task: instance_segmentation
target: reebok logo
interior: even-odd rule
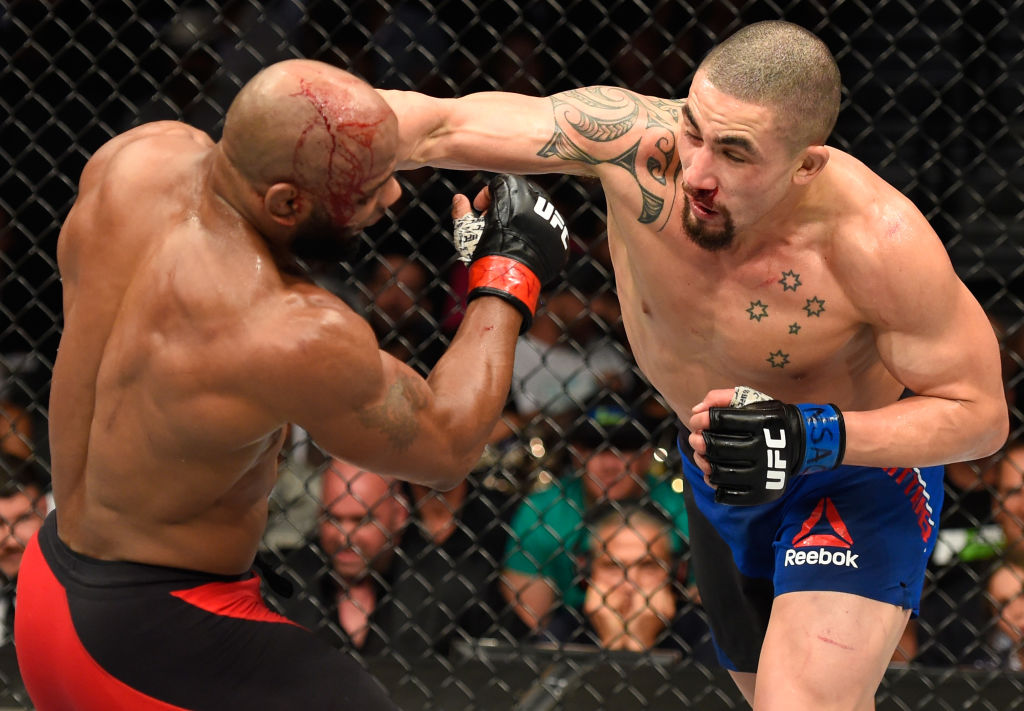
[[[562,241],[563,247],[567,247],[568,237],[568,232],[563,219],[552,203],[548,201],[542,196],[538,196],[534,209],[535,213],[543,219],[548,220],[552,227],[556,229],[562,228],[560,236]]]
[[[858,568],[857,561],[859,555],[852,552],[853,539],[846,525],[832,501],[827,497],[820,500],[792,540],[793,548],[786,551],[783,565],[831,565]],[[825,547],[847,549],[838,551],[828,551]],[[811,548],[816,546],[818,550],[795,550],[801,548]]]
[[[797,565],[830,565],[858,568],[856,561],[860,554],[853,554],[851,550],[833,552],[822,548],[817,550],[799,551],[792,549],[787,550],[784,561],[784,566]]]

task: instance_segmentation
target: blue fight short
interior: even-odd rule
[[[843,466],[836,469],[792,478],[784,496],[774,502],[753,506],[731,506],[714,502],[714,492],[692,460],[684,431],[680,438],[690,532],[691,563],[711,625],[720,663],[732,671],[756,672],[774,596],[796,591],[834,591],[854,594],[918,612],[927,561],[935,545],[943,497],[943,466],[911,469]]]

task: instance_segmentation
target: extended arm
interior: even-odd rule
[[[508,395],[516,339],[522,323],[529,323],[542,284],[551,281],[563,266],[567,253],[567,232],[563,220],[537,188],[521,177],[503,175],[492,178],[488,190],[494,201],[487,210],[485,227],[472,256],[468,311],[454,339],[426,380],[379,348],[368,324],[339,302],[313,289],[308,299],[288,315],[273,321],[290,332],[275,338],[295,346],[276,366],[283,393],[272,395],[271,409],[306,429],[319,444],[334,455],[375,472],[442,489],[450,488],[460,482],[476,461],[497,420]],[[457,200],[456,217],[469,210],[468,200]],[[476,207],[487,208],[486,193],[480,193]],[[292,374],[281,372],[281,363],[292,365]]]
[[[676,138],[682,102],[647,97],[617,87],[593,86],[541,98],[501,92],[484,92],[456,99],[438,99],[411,92],[381,91],[399,118],[399,166],[405,169],[428,165],[456,169],[474,169],[521,173],[562,173],[600,177],[608,190],[610,181],[640,207],[635,211],[640,222],[655,222],[665,204],[672,200],[677,169]]]

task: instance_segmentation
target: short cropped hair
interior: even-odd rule
[[[49,486],[49,477],[38,463],[9,454],[0,452],[0,498],[9,498],[24,492],[26,487],[35,487],[39,493],[45,493]]]
[[[780,21],[765,21],[746,26],[715,47],[703,60],[699,69],[716,89],[742,101],[769,107],[776,111],[782,128],[789,134],[790,143],[798,149],[811,145],[823,145],[834,128],[839,112],[841,85],[839,69],[828,47],[817,36],[797,25]]]

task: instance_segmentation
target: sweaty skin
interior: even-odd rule
[[[381,92],[400,118],[399,167],[434,166],[534,173],[565,173],[599,178],[606,199],[608,240],[626,333],[639,366],[689,429],[696,464],[708,474],[702,431],[709,426],[708,408],[728,405],[735,386],[748,385],[787,403],[833,403],[843,410],[846,430],[845,464],[872,467],[916,467],[983,458],[1001,446],[1009,429],[996,340],[983,310],[956,275],[940,240],[919,211],[902,195],[850,155],[825,145],[794,146],[775,111],[720,92],[699,68],[685,100],[662,100],[614,87],[585,87],[544,99],[496,92],[439,100],[412,93]],[[874,708],[874,694],[911,612],[887,603],[847,593],[802,590],[775,596],[756,671],[732,672],[733,679],[755,711],[867,711]],[[513,592],[513,599],[546,599],[531,587]],[[906,388],[916,395],[899,400]]]
[[[846,463],[869,466],[922,466],[976,458],[994,451],[1006,439],[1007,417],[999,376],[997,343],[981,308],[955,274],[941,242],[917,208],[856,159],[832,147],[813,146],[792,156],[770,110],[721,93],[698,72],[686,101],[657,99],[614,87],[588,87],[545,98],[486,92],[457,99],[436,99],[409,92],[381,92],[400,117],[400,169],[421,165],[539,173],[566,173],[599,178],[606,198],[608,238],[625,329],[639,366],[692,431],[699,464],[705,466],[700,430],[707,425],[707,407],[727,405],[735,385],[748,385],[787,402],[833,402],[844,411],[847,434]],[[686,233],[683,221],[716,230],[728,220],[737,233],[731,247],[713,252],[698,246]],[[897,401],[906,387],[918,396]]]
[[[231,575],[248,571],[266,523],[268,495],[277,477],[277,462],[288,422],[302,426],[329,452],[361,467],[441,488],[454,486],[476,460],[505,400],[520,315],[502,300],[482,297],[471,305],[459,334],[428,380],[379,350],[371,327],[338,298],[297,276],[289,248],[303,234],[320,246],[341,243],[379,218],[400,193],[393,171],[397,141],[395,116],[366,83],[326,65],[297,60],[271,66],[245,86],[231,109],[221,143],[181,123],[148,124],[116,137],[97,151],[81,175],[80,192],[58,239],[58,263],[63,281],[65,325],[53,376],[50,415],[54,492],[60,537],[75,551],[95,558],[132,561]],[[468,212],[469,202],[461,196],[457,214]]]

